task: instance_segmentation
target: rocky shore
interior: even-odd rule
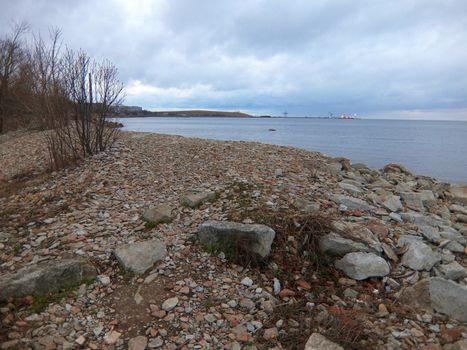
[[[390,164],[379,171],[338,158],[292,148],[248,142],[225,142],[146,133],[124,132],[114,148],[61,172],[45,173],[47,152],[41,145],[41,133],[0,135],[0,349],[395,349],[454,350],[467,348],[467,186],[455,186],[412,173],[401,165]],[[244,245],[253,256],[243,256],[244,250],[236,251],[232,260],[232,242]]]

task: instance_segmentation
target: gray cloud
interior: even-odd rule
[[[329,112],[381,117],[390,116],[467,119],[467,50],[464,43],[467,33],[467,4],[464,0],[360,1],[311,1],[247,0],[239,2],[220,0],[191,1],[185,0],[138,1],[112,0],[91,1],[1,0],[0,30],[4,31],[11,19],[28,21],[33,29],[45,33],[50,26],[62,27],[65,42],[75,48],[82,48],[97,58],[109,58],[119,67],[122,80],[127,84],[127,103],[143,105],[148,108],[220,108],[278,114],[287,109],[291,115],[323,115]]]

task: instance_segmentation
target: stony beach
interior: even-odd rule
[[[0,349],[399,349],[448,350],[467,349],[467,189],[413,174],[401,165],[392,164],[379,171],[339,158],[292,148],[248,142],[215,141],[147,133],[122,132],[114,148],[61,171],[47,173],[47,151],[43,146],[41,132],[0,135]],[[248,265],[230,261],[228,253],[215,247],[226,240],[253,236],[252,249],[262,258],[260,263]],[[285,217],[291,224],[284,230]]]

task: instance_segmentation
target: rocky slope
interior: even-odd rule
[[[31,165],[44,164],[45,157],[39,136],[1,137],[0,260],[0,343],[2,348],[67,349],[128,349],[281,349],[349,348],[360,349],[464,349],[467,343],[467,317],[467,189],[412,174],[401,165],[389,165],[379,171],[342,159],[291,148],[247,142],[223,142],[144,133],[123,133],[120,142],[110,151],[87,160],[76,167],[47,175],[24,176],[38,170]],[[260,265],[233,264],[218,244],[253,236],[252,247],[263,258]],[[316,239],[316,245],[302,245],[304,228]],[[328,220],[322,231],[314,224]],[[287,219],[290,226],[280,226]]]

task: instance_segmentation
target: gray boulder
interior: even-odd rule
[[[336,195],[332,197],[336,203],[340,205],[345,205],[348,209],[353,210],[371,211],[374,208],[365,201],[357,198],[341,195]]]
[[[138,274],[143,274],[153,266],[156,262],[164,259],[167,253],[166,246],[162,241],[156,239],[154,240],[146,241],[122,245],[115,249],[114,254],[118,261],[126,271]]]
[[[419,226],[419,231],[426,240],[433,243],[437,243],[441,240],[441,236],[439,232],[436,228],[429,226],[421,225],[423,226]]]
[[[305,350],[344,350],[343,347],[342,347],[335,343],[329,340],[325,337],[322,335],[318,333],[313,333],[309,338],[305,346]]]
[[[402,302],[430,311],[434,310],[447,315],[452,318],[456,319],[463,322],[467,321],[467,287],[458,284],[452,281],[444,279],[440,277],[435,277],[426,279],[420,281],[414,285],[406,288],[403,292],[400,299]]]
[[[274,230],[267,226],[259,224],[246,224],[224,221],[208,221],[198,226],[198,235],[202,245],[212,245],[217,246],[220,248],[228,246],[236,242],[247,242],[250,246],[252,252],[256,253],[262,257],[266,257],[270,252],[272,243],[275,237],[275,233]]]
[[[343,256],[348,253],[355,252],[368,252],[372,251],[366,244],[354,241],[350,239],[344,238],[336,233],[332,232],[320,238],[319,244],[320,250],[324,253],[331,256]]]
[[[169,206],[165,205],[158,205],[149,208],[145,210],[143,214],[143,218],[144,220],[155,224],[164,223],[170,223],[172,220],[172,210]]]
[[[403,207],[399,196],[395,196],[395,195],[390,194],[386,196],[385,200],[380,203],[383,207],[391,211],[392,212],[396,212],[402,209]]]
[[[419,193],[407,192],[403,192],[405,193],[401,193],[401,197],[407,207],[414,210],[420,211],[424,210],[424,207],[422,199]]]
[[[85,260],[77,259],[67,259],[65,260],[47,262],[32,266],[27,266],[14,273],[8,273],[0,277],[0,300],[4,300],[10,297],[17,297],[27,295],[43,295],[63,289],[77,286],[86,281],[96,278],[97,274],[95,267]]]
[[[401,260],[401,264],[405,266],[418,271],[423,270],[430,271],[436,263],[438,263],[441,259],[440,255],[432,250],[429,246],[422,242],[418,241],[413,241],[408,244],[408,248]]]
[[[191,190],[183,194],[180,198],[180,203],[184,206],[190,207],[191,208],[195,208],[206,202],[213,201],[216,197],[216,193],[212,191],[207,191]]]
[[[341,259],[335,262],[335,267],[343,271],[348,277],[358,280],[363,280],[370,277],[382,277],[389,274],[390,270],[389,264],[382,258],[373,253],[367,253],[357,252],[355,253],[348,253]]]

